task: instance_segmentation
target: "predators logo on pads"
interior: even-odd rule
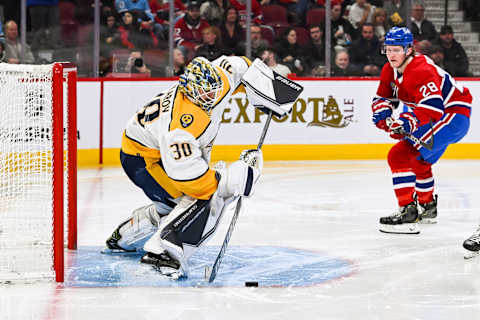
[[[185,128],[186,128],[191,125],[194,119],[193,115],[189,114],[185,114],[181,116],[180,121],[182,127]]]

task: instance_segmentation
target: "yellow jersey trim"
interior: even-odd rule
[[[174,106],[172,112],[172,118],[170,123],[169,130],[172,131],[176,129],[181,129],[186,131],[193,135],[197,140],[203,133],[208,127],[211,121],[207,113],[202,109],[189,100],[183,93],[179,93],[175,99]],[[185,126],[185,122],[181,118],[188,114],[191,119],[187,127],[183,127],[182,122]]]
[[[161,166],[160,167],[159,159],[149,158],[144,158],[146,165],[146,169],[149,173],[162,188],[173,198],[177,198],[181,196],[182,192],[178,190],[175,186],[174,180],[169,177]]]
[[[218,184],[217,180],[215,176],[215,171],[209,168],[203,175],[198,178],[192,180],[184,181],[172,180],[176,188],[180,190],[184,193],[192,197],[204,200],[208,200],[213,194],[217,189]]]
[[[125,130],[122,137],[121,150],[126,154],[136,156],[140,156],[144,158],[153,158],[160,159],[160,150],[151,148],[145,146],[139,142],[127,136]]]
[[[246,62],[249,67],[252,65],[252,61],[248,58],[245,56],[241,56],[242,59]]]

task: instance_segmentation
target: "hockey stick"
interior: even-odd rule
[[[239,196],[233,216],[228,229],[224,240],[221,248],[218,254],[212,267],[210,268],[207,267],[205,270],[205,277],[208,281],[210,283],[214,281],[226,250],[231,237],[242,206],[242,196]],[[272,118],[273,113],[270,109],[268,112],[268,117],[263,129],[257,148],[259,150],[263,145],[264,140]]]
[[[427,143],[424,142],[419,139],[412,134],[407,132],[402,128],[397,129],[393,131],[392,132],[403,135],[404,136],[412,140],[415,144],[419,144],[423,147],[430,151],[433,149],[434,142],[434,138],[433,125],[432,121],[430,119],[430,128],[432,131],[432,135],[429,142]],[[387,118],[387,125],[390,126],[390,125],[394,120],[391,118]]]

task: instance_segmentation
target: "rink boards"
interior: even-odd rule
[[[305,89],[293,107],[292,113],[283,119],[274,119],[265,141],[264,153],[267,160],[314,160],[347,159],[384,159],[389,148],[394,141],[372,124],[370,105],[378,84],[378,80],[321,80],[297,80]],[[174,80],[158,80],[150,79],[132,80],[110,79],[83,79],[78,82],[78,105],[79,153],[78,157],[80,165],[95,165],[99,163],[117,165],[122,133],[126,123],[140,107],[156,95],[174,84]],[[216,140],[212,155],[212,160],[234,160],[245,147],[257,144],[266,116],[258,110],[252,107],[244,95],[238,95],[231,99],[224,113],[221,128]],[[472,121],[469,133],[460,144],[450,147],[445,156],[446,158],[467,159],[480,159],[480,129],[475,116],[475,97],[480,96],[480,81],[469,80],[459,82],[468,87],[474,97],[474,103],[472,109]]]

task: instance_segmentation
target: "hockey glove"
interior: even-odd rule
[[[417,128],[418,120],[412,112],[401,113],[398,119],[393,121],[389,123],[390,136],[395,139],[402,139],[404,135],[403,133],[413,133]]]
[[[372,120],[373,122],[378,128],[388,132],[388,126],[386,123],[386,119],[392,116],[393,106],[390,101],[380,99],[375,101],[372,105],[372,109],[373,113]]]
[[[259,170],[260,174],[263,168],[263,154],[261,150],[257,149],[245,149],[247,150],[243,150],[239,158],[239,160],[243,161],[248,165],[256,168]]]
[[[254,188],[260,176],[260,172],[257,168],[247,165],[244,161],[238,160],[230,165],[229,168],[217,170],[219,180],[217,192],[219,197],[225,198],[244,196],[248,197],[252,195],[254,191]]]

